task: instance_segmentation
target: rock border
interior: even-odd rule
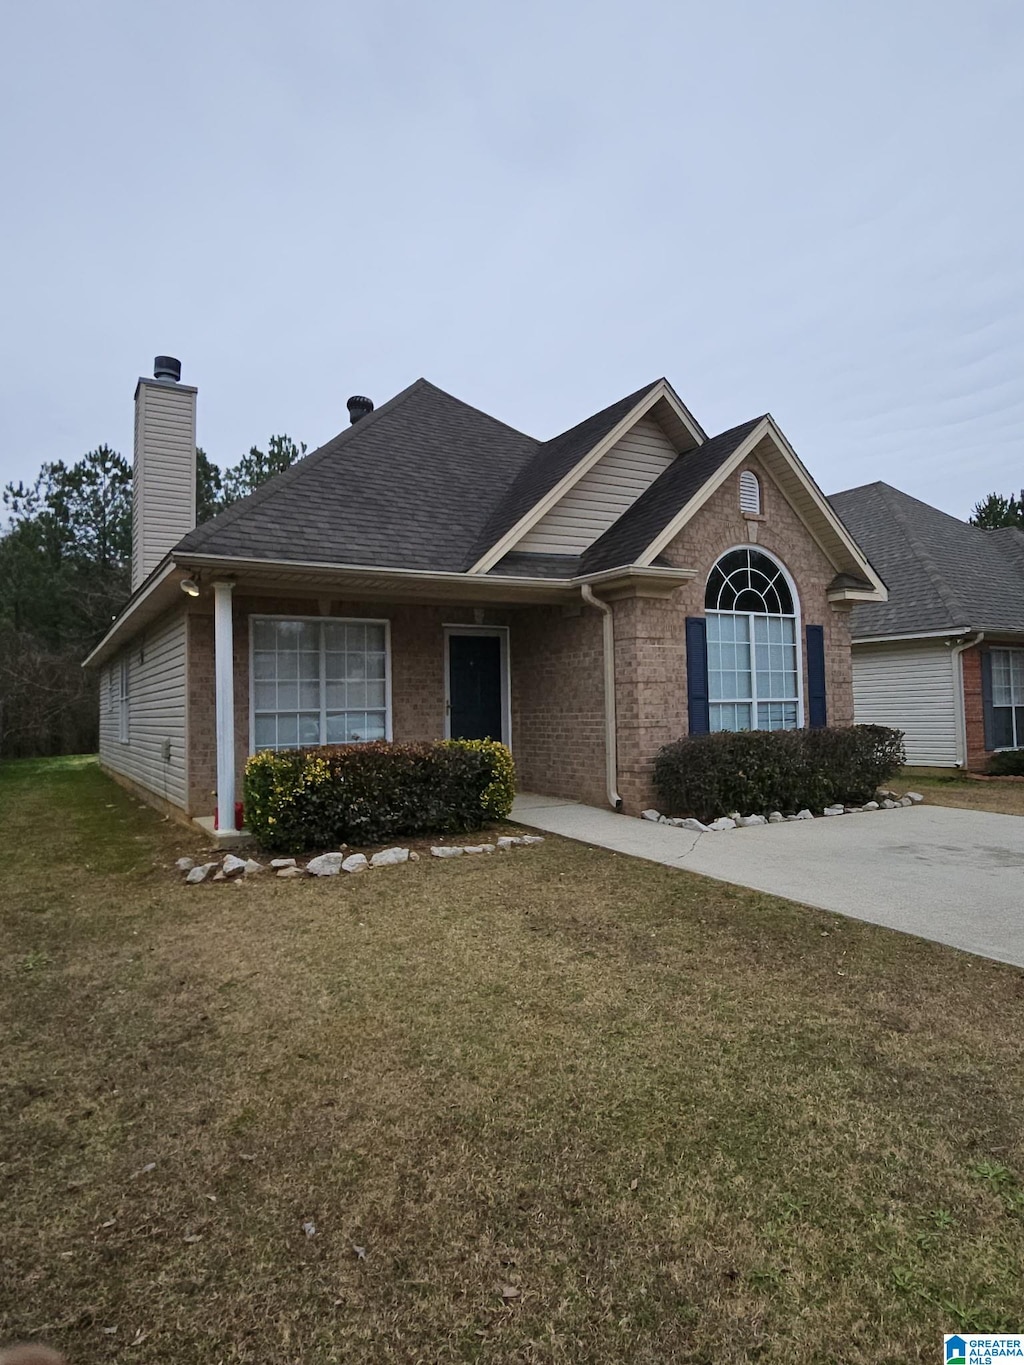
[[[824,808],[817,815],[808,808],[784,816],[780,811],[772,811],[767,817],[759,814],[744,815],[735,810],[706,824],[692,817],[683,818],[666,816],[652,808],[642,811],[640,818],[653,823],[663,824],[697,833],[719,833],[733,829],[794,822],[852,814],[911,807],[925,801],[921,793],[909,791],[901,795],[883,788],[877,792],[878,800],[872,800],[861,806],[834,804]]]
[[[203,883],[232,881],[239,885],[260,873],[269,872],[282,879],[294,879],[310,877],[330,877],[419,861],[421,855],[414,850],[399,846],[380,849],[369,857],[362,853],[350,853],[345,845],[340,849],[311,857],[303,867],[295,857],[276,857],[265,865],[251,858],[244,859],[228,852],[221,861],[197,862],[188,856],[177,859],[174,866],[189,886]],[[544,842],[544,837],[537,835],[501,836],[494,842],[475,845],[437,845],[430,848],[431,855],[438,858],[505,852],[517,847],[528,847]]]

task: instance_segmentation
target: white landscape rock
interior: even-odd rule
[[[432,856],[439,858],[450,858],[463,855],[464,849],[460,846],[433,846],[430,850]],[[511,839],[506,846],[511,846]],[[503,841],[499,839],[499,847]]]
[[[225,877],[229,877],[246,871],[246,860],[229,853],[225,857],[221,866],[221,869]]]
[[[898,808],[898,803],[892,799],[886,798],[881,802],[882,809],[894,809]]]
[[[750,827],[764,825],[768,823],[765,817],[757,814],[753,814],[749,816],[741,816],[737,823],[739,827]]]
[[[303,878],[307,875],[304,869],[297,866],[294,861],[289,864],[276,870],[276,877],[286,879]]]
[[[391,866],[406,863],[409,859],[409,848],[393,847],[376,852],[370,860],[370,866],[375,867]]]
[[[736,828],[736,822],[730,817],[720,817],[707,826],[708,831],[715,832],[722,832]]]
[[[908,795],[906,795],[899,800],[898,805],[902,807],[911,807],[914,803]]]
[[[198,884],[206,880],[209,875],[217,867],[216,863],[212,862],[193,867],[189,870],[186,876],[186,883],[191,884]]]
[[[676,818],[670,821],[675,827],[698,833],[707,832],[708,826],[702,822],[692,817]]]
[[[545,841],[544,836],[534,835],[525,835],[519,837],[517,842],[521,845],[526,846],[531,846],[539,844]]]
[[[824,808],[823,813],[824,816],[835,816],[845,814],[845,807],[841,805],[835,804]]]
[[[641,814],[642,819],[654,822],[659,822],[662,818],[659,812],[654,809],[645,809]]]
[[[923,795],[917,792],[909,791],[905,795],[908,800],[913,804],[918,804],[924,801]]]
[[[296,866],[296,859],[292,857],[288,858],[280,857],[282,858],[275,858],[270,861],[270,867],[274,869],[282,869]]]
[[[339,852],[329,852],[313,858],[307,865],[307,872],[314,876],[333,876],[339,874],[345,854]]]
[[[357,853],[345,857],[341,865],[343,871],[349,874],[357,873],[366,869],[369,865],[368,861],[365,855],[361,853]]]
[[[879,803],[876,801],[868,801],[863,805],[862,810],[865,811],[875,811],[879,809]]]
[[[484,854],[484,849],[483,845],[473,845],[471,846],[463,846],[463,852],[468,855],[477,854]]]
[[[795,818],[798,820],[812,820],[814,817],[812,812],[809,809],[805,808],[799,811],[798,811]]]
[[[264,870],[264,865],[251,858],[245,860],[244,871],[244,876],[250,876],[254,875]]]
[[[770,824],[775,824],[784,822],[784,818],[781,812],[777,811],[772,811],[769,815],[767,821]]]
[[[176,869],[182,872],[187,872],[193,869],[195,865],[194,860],[189,857],[182,857],[176,860],[175,865]]]

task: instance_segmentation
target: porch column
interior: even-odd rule
[[[214,585],[215,671],[217,762],[217,806],[220,832],[235,833],[235,773],[232,592],[234,584],[230,581],[216,581]]]

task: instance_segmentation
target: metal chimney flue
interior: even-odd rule
[[[153,374],[156,380],[178,383],[181,377],[181,361],[171,356],[162,355],[155,357]]]
[[[347,400],[347,407],[350,417],[350,424],[353,425],[373,411],[374,407],[372,400],[364,396],[354,395]]]

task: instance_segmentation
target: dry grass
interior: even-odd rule
[[[930,804],[1024,816],[1024,782],[1004,781],[982,781],[964,777],[943,769],[924,770],[911,768],[905,770],[897,786],[900,791],[906,789],[919,790]]]
[[[88,764],[70,761],[0,768],[3,859],[0,1339],[41,1335],[66,1349],[73,1362],[459,1362],[900,1362],[933,1357],[943,1330],[1014,1328],[1024,1323],[1024,979],[1017,970],[678,872],[552,840],[517,854],[411,865],[340,880],[184,888],[167,870],[189,837],[131,801]]]

